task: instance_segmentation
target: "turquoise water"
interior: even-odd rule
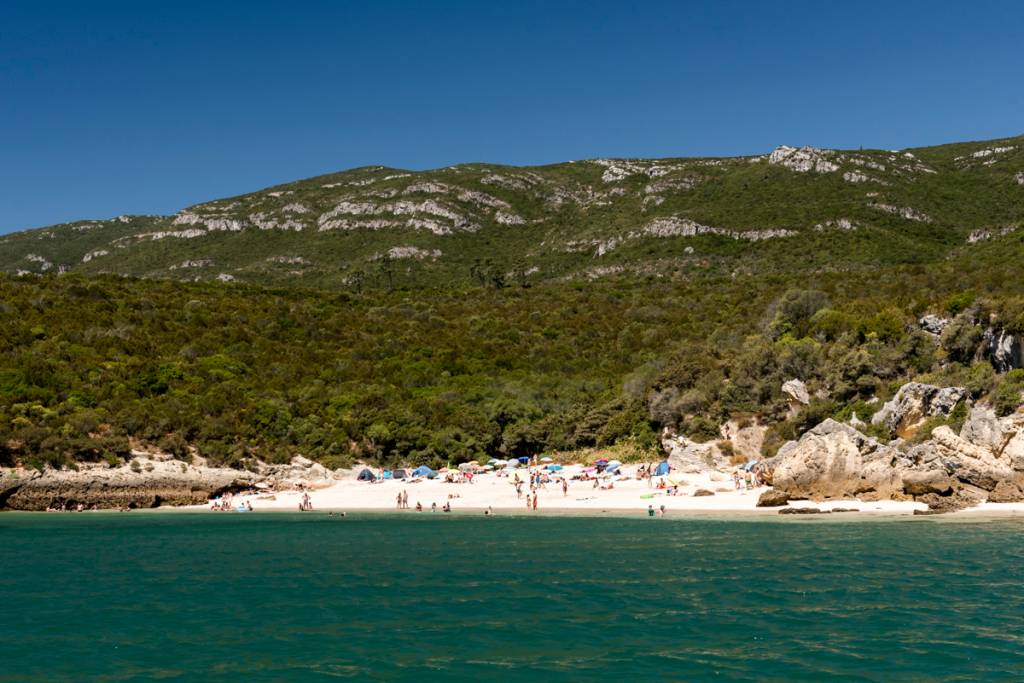
[[[1024,674],[1024,523],[1015,520],[963,523],[925,519],[896,521],[752,520],[404,515],[244,514],[0,514],[3,561],[0,583],[0,680],[204,680],[231,681],[355,679],[359,680],[638,681],[691,680],[1021,680]]]

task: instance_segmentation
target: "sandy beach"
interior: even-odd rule
[[[552,482],[538,489],[537,513],[560,511],[586,513],[645,511],[652,505],[656,512],[664,505],[666,514],[685,512],[745,512],[763,514],[778,514],[779,508],[757,508],[758,497],[770,487],[737,490],[729,474],[718,472],[672,476],[685,482],[675,495],[668,495],[668,490],[656,488],[658,478],[649,481],[635,478],[637,466],[624,466],[622,477],[613,480],[613,489],[600,488],[608,484],[603,480],[595,489],[593,481],[575,481],[570,478],[579,471],[578,465],[564,469],[569,489],[563,494],[561,482]],[[442,479],[386,480],[369,483],[352,479],[341,480],[327,487],[307,491],[314,510],[398,510],[397,495],[407,491],[409,509],[414,513],[418,502],[428,512],[435,503],[439,511],[448,502],[453,511],[483,510],[527,512],[528,485],[524,483],[522,497],[517,495],[513,477],[495,473],[474,475],[472,482],[448,483]],[[816,507],[824,511],[838,508],[855,509],[861,512],[892,514],[912,514],[916,510],[927,510],[924,504],[911,501],[862,501],[851,499],[822,502],[792,501],[790,507]],[[298,490],[268,494],[235,495],[233,504],[251,503],[254,510],[298,510],[303,493]],[[714,495],[694,495],[698,490],[711,491]],[[525,469],[518,474],[524,482],[529,475]]]

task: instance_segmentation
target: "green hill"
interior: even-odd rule
[[[728,159],[602,160],[525,169],[474,164],[420,173],[368,167],[192,207],[172,217],[135,217],[75,223],[12,234],[0,239],[0,361],[0,463],[55,464],[127,456],[131,448],[152,446],[243,466],[251,457],[279,461],[300,453],[337,466],[359,459],[426,463],[587,447],[618,447],[622,456],[652,457],[661,428],[674,428],[698,440],[713,437],[726,419],[757,420],[770,427],[765,454],[826,417],[866,416],[907,379],[959,384],[1005,408],[1019,402],[1024,373],[993,360],[993,338],[1019,345],[1024,329],[1024,298],[1020,287],[1024,229],[1024,138],[891,152],[778,149],[771,156]],[[806,382],[812,401],[794,414],[780,388],[793,377]],[[949,321],[941,336],[928,333],[917,321],[927,312]]]
[[[72,272],[329,288],[460,286],[481,278],[513,282],[602,277],[617,274],[660,275],[696,271],[724,274],[803,270],[853,270],[880,264],[923,263],[946,257],[974,232],[1018,227],[1024,215],[1024,137],[890,152],[778,148],[771,155],[733,158],[581,161],[533,168],[470,164],[418,173],[370,166],[189,207],[172,216],[125,216],[103,221],[83,221],[7,235],[0,240],[0,270],[12,273]]]

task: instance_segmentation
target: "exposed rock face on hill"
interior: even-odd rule
[[[743,422],[731,420],[721,426],[720,432],[723,438],[732,444],[734,453],[749,460],[755,460],[760,458],[767,428],[755,422]]]
[[[913,435],[928,417],[945,417],[950,415],[956,406],[967,394],[966,389],[959,387],[941,387],[913,382],[902,386],[893,399],[887,402],[883,406],[872,418],[872,424],[884,425],[894,434],[902,438],[908,438]]]
[[[799,237],[829,231],[828,247],[816,252],[831,268],[844,259],[872,263],[878,252],[863,249],[866,242],[889,242],[894,224],[919,225],[901,232],[901,240],[919,240],[922,252],[947,253],[950,244],[1003,238],[1024,206],[1024,192],[1005,193],[1006,180],[1020,182],[1024,151],[1021,138],[987,142],[925,148],[912,151],[838,150],[782,145],[767,155],[725,158],[597,159],[529,168],[471,164],[414,172],[372,165],[185,207],[173,215],[121,216],[107,220],[85,220],[0,236],[0,271],[19,274],[110,273],[144,277],[300,286],[362,287],[366,270],[376,269],[383,253],[404,261],[405,285],[438,285],[466,279],[472,259],[523,260],[526,269],[537,268],[535,280],[615,276],[628,272],[670,272],[693,263],[685,254],[699,254],[702,264],[741,253],[745,268],[781,240],[803,251],[821,240],[796,243]],[[977,203],[996,202],[1009,214],[1004,224],[994,226],[988,214],[966,217],[948,187],[969,190]],[[644,243],[656,242],[672,256],[652,259]],[[590,264],[596,257],[613,263]]]
[[[713,443],[699,443],[691,440],[683,435],[677,435],[666,431],[662,437],[662,446],[668,454],[668,462],[673,471],[684,473],[697,473],[723,468],[728,464],[717,445]]]
[[[78,470],[46,470],[42,472],[19,469],[0,470],[0,507],[21,510],[44,510],[50,507],[73,507],[81,504],[87,508],[150,508],[162,505],[182,505],[203,504],[211,497],[222,492],[242,489],[255,484],[259,477],[248,472],[224,468],[197,467],[175,460],[159,461],[136,457],[130,465],[113,468],[103,465],[80,465]]]
[[[989,356],[994,367],[999,372],[1003,372],[1024,367],[1024,352],[1022,348],[1021,341],[1017,336],[1001,331],[986,330],[985,337]]]

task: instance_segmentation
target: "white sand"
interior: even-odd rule
[[[710,475],[672,475],[686,482],[676,497],[649,486],[647,482],[633,478],[636,466],[625,466],[628,478],[615,480],[613,490],[594,488],[591,481],[569,481],[568,494],[563,496],[560,482],[552,482],[539,490],[538,512],[573,511],[583,512],[644,511],[652,504],[656,511],[663,504],[668,512],[743,512],[777,514],[779,508],[756,508],[756,502],[767,487],[736,491],[730,476],[717,473]],[[448,501],[454,511],[487,509],[527,512],[526,499],[529,487],[524,483],[522,498],[518,498],[511,478],[493,473],[476,475],[472,483],[445,483],[442,479],[413,481],[389,480],[373,483],[345,479],[328,487],[308,492],[315,510],[397,510],[396,497],[400,491],[407,491],[410,509],[414,510],[418,501],[428,512],[433,502],[440,508]],[[819,502],[797,501],[791,505],[829,509],[840,507],[868,512],[912,514],[914,509],[927,509],[924,504],[905,501],[864,502],[857,500]],[[277,492],[274,500],[261,499],[257,496],[235,497],[235,501],[249,500],[255,510],[298,510],[301,492]],[[693,496],[698,488],[713,491],[713,496]],[[525,481],[528,475],[526,470],[520,470],[520,477]],[[571,467],[565,470],[571,476],[578,468]],[[641,498],[646,494],[655,494],[653,498]]]

